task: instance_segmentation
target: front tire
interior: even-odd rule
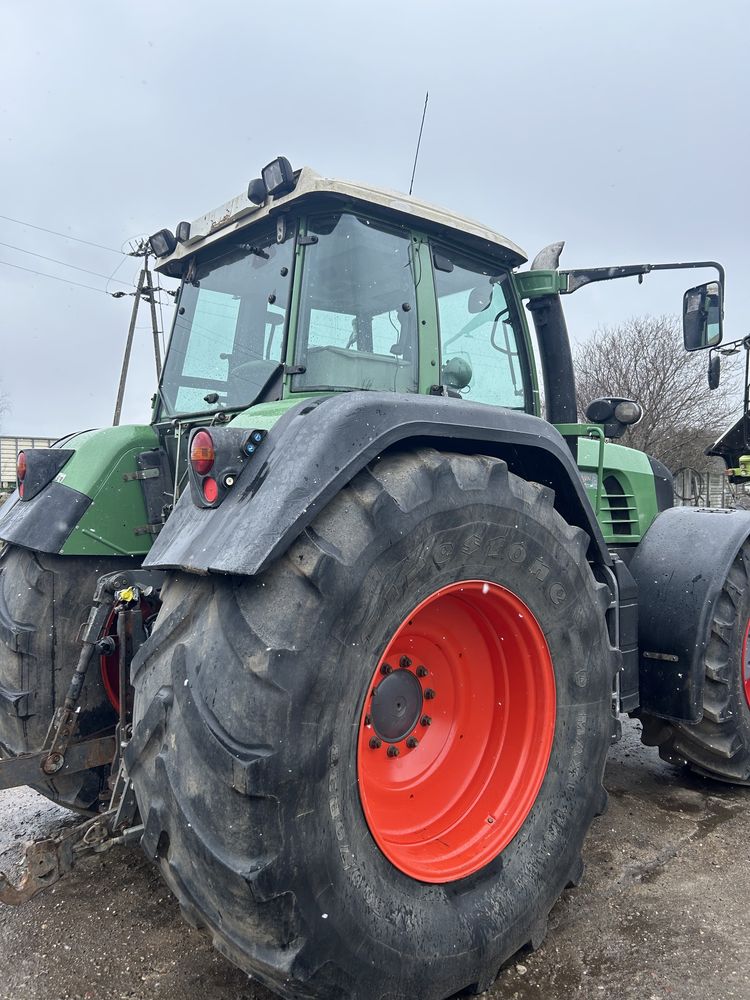
[[[592,818],[605,804],[601,778],[613,728],[611,693],[616,661],[605,627],[605,588],[595,582],[586,559],[587,536],[564,522],[553,508],[551,491],[512,477],[502,461],[482,456],[446,455],[427,449],[378,460],[343,490],[280,560],[259,578],[197,578],[175,573],[162,592],[163,604],[153,634],[134,660],[135,730],[126,757],[145,825],[143,848],[156,859],[190,922],[206,928],[223,954],[284,997],[326,1000],[443,1000],[461,989],[487,989],[504,961],[526,943],[540,944],[549,910],[563,889],[581,876],[580,848]],[[437,878],[414,877],[394,853],[378,846],[377,824],[361,795],[363,735],[374,678],[401,629],[432,596],[461,582],[476,581],[509,594],[533,616],[548,651],[554,700],[545,760],[516,830],[507,829],[478,867],[465,860],[452,872],[434,837],[430,848],[438,860]],[[483,688],[466,685],[471,699],[495,698],[497,678],[482,669]],[[482,625],[490,647],[505,635],[500,617],[487,616]],[[463,646],[446,635],[444,653],[455,665]],[[514,710],[533,717],[536,703],[523,695]],[[505,663],[512,701],[514,659]],[[476,822],[466,834],[486,846]],[[534,687],[534,664],[524,672],[526,686]],[[455,770],[445,769],[445,782],[456,781]],[[549,693],[540,701],[549,715]],[[407,731],[393,745],[406,746]]]
[[[642,740],[646,745],[656,746],[662,759],[679,766],[689,766],[695,773],[733,784],[750,786],[750,542],[745,541],[726,574],[719,597],[712,609],[710,632],[703,659],[704,680],[702,720],[696,724],[671,722],[643,713],[641,719],[643,725]]]

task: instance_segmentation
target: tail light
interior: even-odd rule
[[[218,505],[237,481],[245,466],[254,456],[266,436],[266,430],[251,430],[230,427],[226,428],[212,428],[212,433],[205,429],[198,429],[193,432],[189,445],[191,495],[195,504],[204,507],[214,507]]]
[[[190,463],[195,473],[199,476],[204,476],[208,474],[214,465],[216,455],[213,440],[208,432],[204,430],[199,430],[194,435],[190,444]]]
[[[202,489],[204,500],[209,504],[215,503],[219,495],[219,487],[217,481],[211,477],[206,477],[202,484]]]
[[[18,485],[19,495],[23,500],[24,494],[24,482],[27,471],[27,463],[26,456],[24,451],[20,451],[17,456],[16,471]]]
[[[28,448],[19,452],[17,456],[16,470],[19,498],[23,501],[30,501],[49,485],[53,479],[59,475],[62,468],[74,454],[74,450],[58,448]]]

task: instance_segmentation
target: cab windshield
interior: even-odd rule
[[[162,404],[170,415],[252,405],[281,364],[291,281],[293,238],[277,245],[275,230],[254,234],[229,249],[217,247],[212,257],[204,257],[182,286],[161,384]]]

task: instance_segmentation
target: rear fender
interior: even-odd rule
[[[589,557],[595,562],[612,563],[573,458],[562,436],[548,422],[524,413],[449,398],[374,392],[353,392],[304,401],[288,410],[271,429],[251,461],[247,462],[218,506],[210,510],[195,505],[189,490],[185,490],[143,565],[158,568],[176,568],[195,573],[258,574],[281,555],[339,491],[370,462],[391,449],[426,445],[452,451],[495,455],[506,460],[511,470],[524,478],[550,486],[556,493],[555,505],[567,522],[582,527],[590,537]],[[210,428],[219,449],[221,428]],[[223,469],[212,471],[220,480]]]
[[[65,449],[49,448],[51,480],[44,485],[37,484],[29,499],[20,500],[17,490],[0,510],[0,540],[44,553],[68,555],[142,555],[150,548],[151,537],[147,531],[148,521],[141,484],[136,477],[140,470],[139,455],[158,446],[156,434],[149,425],[115,427],[80,433],[64,440]],[[53,459],[64,452],[65,460],[55,466]]]
[[[702,719],[705,676],[705,655],[709,640],[714,608],[729,570],[741,546],[750,533],[750,511],[677,507],[659,514],[637,548],[629,567],[639,587],[639,680],[641,708],[647,713],[672,720],[696,723]]]

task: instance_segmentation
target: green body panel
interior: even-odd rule
[[[634,544],[639,542],[659,512],[656,493],[654,474],[647,455],[641,451],[582,435],[578,441],[578,466],[582,473],[588,496],[594,506],[605,540],[611,544]],[[613,478],[619,485],[619,490],[607,489]],[[600,459],[602,471],[600,480],[599,472]]]
[[[322,393],[292,393],[290,397],[277,401],[258,404],[238,413],[231,421],[231,426],[251,429],[270,430],[280,417],[291,408],[307,398],[317,398],[330,396],[332,392]]]
[[[75,452],[55,479],[66,486],[90,497],[92,502],[61,550],[61,555],[144,555],[151,546],[150,535],[135,535],[135,529],[146,524],[147,518],[140,483],[136,480],[124,481],[123,475],[137,471],[136,458],[139,453],[158,446],[156,432],[149,425],[131,425],[81,433],[64,444]]]
[[[568,283],[567,277],[557,271],[540,269],[517,273],[515,277],[518,293],[522,299],[531,299],[567,291]]]

